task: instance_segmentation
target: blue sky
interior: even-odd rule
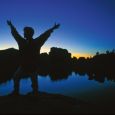
[[[51,47],[56,46],[54,47],[59,47],[67,49],[74,55],[79,56],[83,56],[94,55],[97,51],[101,52],[105,52],[107,50],[112,50],[115,46],[115,1],[113,0],[0,0],[0,15],[1,13],[0,20],[0,49],[5,49],[10,47],[14,47],[17,48],[17,45],[10,32],[10,30],[6,23],[6,19],[12,20],[13,24],[14,24],[21,35],[23,35],[23,28],[26,26],[30,26],[34,28],[35,30],[35,36],[33,37],[36,37],[42,33],[49,28],[52,27],[55,22],[60,23],[61,25],[60,29],[56,30],[45,44],[42,49],[42,52],[49,51]]]

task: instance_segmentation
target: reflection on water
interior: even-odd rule
[[[52,82],[48,76],[47,77],[47,78],[40,77],[39,80],[39,90],[42,91],[48,92],[51,93],[57,93],[73,97],[81,99],[88,101],[96,101],[94,102],[101,101],[107,101],[107,100],[104,99],[109,99],[108,102],[109,101],[111,100],[108,98],[111,98],[113,101],[115,94],[115,82],[105,80],[104,83],[100,83],[94,80],[88,80],[88,76],[86,74],[83,76],[79,76],[77,73],[77,75],[73,73],[72,74],[72,75],[67,78],[69,79],[58,81]]]
[[[14,86],[13,81],[14,80],[11,80],[7,82],[0,85],[0,96],[6,95],[10,94],[13,90],[14,89],[13,84]]]
[[[111,98],[112,100],[114,95],[115,97],[115,82],[106,80],[102,83],[100,83],[94,80],[88,80],[88,78],[87,74],[80,76],[79,74],[71,73],[73,74],[67,77],[69,78],[60,80],[52,81],[50,76],[38,76],[39,91],[41,91],[51,93],[55,93],[62,94],[64,95],[73,97],[83,99],[88,101],[92,100],[91,101],[95,99],[95,101],[105,101],[108,97],[109,99],[110,97],[109,102]],[[32,92],[31,82],[30,78],[26,79],[22,79],[20,82],[20,94],[27,94],[28,92]],[[0,85],[0,94],[1,96],[9,94],[14,90],[13,86],[14,86],[13,80],[10,81]]]
[[[7,95],[12,93],[14,89],[14,83],[12,79],[11,81],[9,81],[0,85],[0,96],[2,96]],[[28,79],[22,79],[20,82],[20,94],[24,94],[23,95],[27,94],[27,93],[32,91],[31,85],[31,81],[29,77]]]

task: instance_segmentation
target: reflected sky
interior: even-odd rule
[[[88,76],[87,75],[81,76],[74,74],[76,73],[71,73],[73,74],[67,78],[69,79],[64,80],[52,81],[49,76],[44,77],[40,76],[38,76],[39,91],[50,93],[60,94],[64,95],[81,99],[89,101],[94,101],[94,97],[95,99],[95,101],[105,101],[106,98],[110,98],[111,96],[111,100],[113,99],[112,97],[115,96],[115,91],[114,93],[115,87],[115,82],[105,80],[105,82],[103,83],[99,83],[98,81],[92,80],[88,80]],[[22,79],[20,82],[20,93],[24,95],[30,92],[32,92],[31,82],[30,78],[26,79]],[[12,80],[8,82],[0,85],[0,96],[5,95],[12,93],[13,89],[13,80]]]
[[[14,83],[13,85],[13,80],[7,82],[6,83],[0,84],[0,96],[7,95],[11,93],[14,89],[13,87]]]

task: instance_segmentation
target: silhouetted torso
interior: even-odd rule
[[[21,55],[25,55],[26,57],[30,58],[31,57],[38,56],[40,53],[40,48],[41,48],[38,42],[37,44],[35,39],[34,39],[30,41],[24,40],[24,42],[21,42],[23,43],[19,45],[19,51]],[[28,56],[29,56],[30,57],[28,57]]]
[[[41,46],[38,44],[40,43],[35,41],[37,40],[33,39],[31,41],[25,40],[23,39],[22,43],[19,44],[19,48],[20,60],[20,65],[24,67],[29,68],[29,67],[33,68],[38,65],[39,61],[38,63],[39,59],[40,52]]]

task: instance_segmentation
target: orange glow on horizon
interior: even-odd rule
[[[75,58],[83,57],[87,58],[88,57],[92,57],[93,55],[92,54],[88,54],[87,52],[87,54],[83,53],[72,53],[72,57],[77,57]]]
[[[80,58],[78,57],[83,57],[87,58],[88,57],[92,57],[93,55],[92,54],[84,53],[72,53],[71,51],[72,57]],[[18,47],[14,46],[16,47],[12,47],[8,45],[2,45],[0,48],[0,50],[2,50],[10,48],[14,48],[18,49]],[[42,47],[40,52],[42,53],[46,52],[49,53],[50,51],[50,47]]]
[[[49,53],[50,51],[50,47],[46,47],[45,45],[45,47],[43,46],[40,51],[40,53],[44,53],[45,52]]]
[[[9,48],[17,48],[15,49],[19,48],[15,46],[16,47],[14,47],[11,45],[4,44],[3,46],[3,43],[0,47],[0,50],[4,50]]]

